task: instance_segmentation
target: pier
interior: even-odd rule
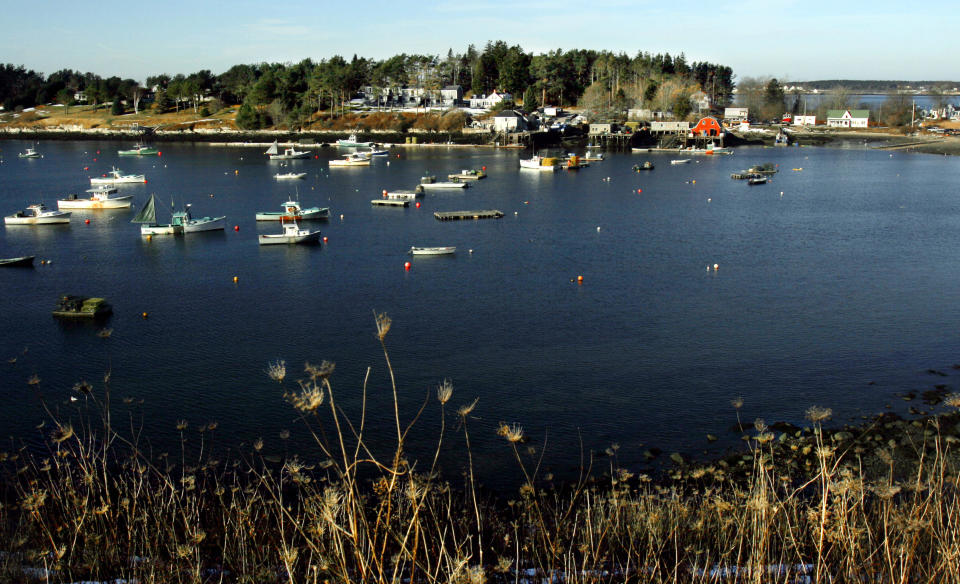
[[[504,216],[503,212],[499,210],[468,210],[464,211],[434,212],[435,219],[442,221],[479,219],[496,218],[500,218]]]

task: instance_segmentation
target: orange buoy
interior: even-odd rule
[[[236,283],[238,282],[238,276],[234,276],[233,278],[233,282]]]
[[[388,192],[385,188],[382,192],[382,196],[387,198]]]
[[[87,166],[83,168],[84,171],[89,170],[89,167]]]
[[[577,279],[577,283],[580,284],[584,283],[583,282],[583,277],[582,275],[578,275]]]
[[[323,242],[326,243],[328,242],[328,237],[326,236],[323,237]]]
[[[142,312],[141,316],[143,319],[147,319],[148,317],[148,313],[146,312]]]
[[[411,263],[408,261],[404,263],[404,266],[405,270],[409,271],[411,267]]]
[[[85,219],[85,224],[89,225],[90,223],[90,219],[88,218],[89,219]]]
[[[638,187],[637,192],[639,194],[643,192],[641,188],[640,190]]]

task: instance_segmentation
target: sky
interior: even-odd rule
[[[262,0],[132,2],[57,0],[19,2],[4,0],[0,5],[0,63],[10,63],[45,74],[67,69],[145,81],[147,75],[190,73],[206,68],[218,75],[234,65],[267,62],[293,63],[309,58],[317,61],[336,55],[383,59],[401,53],[445,56],[449,49],[462,54],[471,43],[481,50],[488,41],[502,40],[536,54],[558,49],[591,49],[617,52],[684,53],[688,62],[703,61],[731,66],[737,79],[775,77],[783,81],[827,79],[960,80],[960,64],[951,32],[960,26],[960,8],[953,2],[930,0],[924,2],[793,0],[694,1],[690,0],[582,0],[573,2],[537,0],[365,0],[286,0],[278,4]]]

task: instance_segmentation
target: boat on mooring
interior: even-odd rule
[[[457,248],[453,246],[442,246],[440,247],[411,247],[408,253],[412,255],[445,255],[454,254]]]
[[[25,256],[10,258],[0,258],[0,267],[32,267],[35,256],[31,255],[29,256]]]
[[[639,172],[647,170],[653,170],[655,167],[653,162],[648,160],[638,165],[634,165],[632,168],[634,172]]]
[[[311,151],[299,151],[292,147],[284,149],[282,153],[279,150],[279,146],[278,141],[274,141],[265,153],[267,154],[270,160],[280,160],[303,159],[311,158]]]
[[[343,159],[334,159],[329,162],[329,167],[360,166],[369,166],[371,162],[370,156],[365,153],[358,152],[343,155]]]
[[[43,202],[30,205],[25,209],[4,217],[4,223],[8,225],[30,225],[53,224],[62,224],[70,222],[71,213],[48,208]]]
[[[370,148],[374,143],[369,141],[365,142],[358,141],[358,137],[355,133],[350,135],[347,139],[339,139],[336,144],[341,147],[348,147],[350,148],[363,147]]]
[[[38,152],[37,152],[35,148],[27,148],[25,152],[21,153],[17,153],[19,158],[42,158],[42,155]]]
[[[437,181],[435,176],[428,175],[422,177],[418,188],[426,190],[435,189],[461,189],[466,188],[469,186],[468,182],[455,180],[449,181]]]
[[[308,174],[304,172],[302,173],[294,173],[278,173],[274,175],[276,180],[291,180],[304,179]]]
[[[519,163],[521,169],[527,169],[543,171],[554,171],[558,170],[557,159],[553,157],[542,157],[534,154],[530,159],[520,159]]]
[[[177,227],[172,224],[158,224],[157,218],[155,194],[151,194],[146,205],[145,205],[130,222],[140,224],[140,230],[142,235],[173,235],[182,229]]]
[[[205,217],[193,217],[190,211],[192,204],[185,204],[182,210],[172,213],[171,223],[175,228],[179,228],[179,233],[191,233],[208,231],[223,230],[225,226],[225,216],[215,217],[203,216]]]
[[[475,169],[464,169],[457,173],[448,174],[448,179],[453,180],[464,181],[469,180],[471,181],[486,178],[486,172],[482,169],[479,170]]]
[[[284,244],[299,244],[318,243],[321,233],[319,230],[313,231],[300,228],[296,220],[289,220],[281,219],[281,234],[262,234],[258,235],[258,239],[259,245]]]
[[[131,174],[127,175],[123,174],[121,170],[114,167],[110,172],[99,177],[91,177],[90,180],[91,185],[108,185],[130,183],[146,183],[145,175],[141,174]]]
[[[287,221],[310,220],[323,220],[329,218],[329,208],[312,207],[303,209],[298,201],[288,201],[283,204],[283,211],[273,211],[257,212],[254,218],[258,221]]]
[[[59,209],[121,209],[130,208],[132,204],[133,195],[128,195],[113,197],[112,194],[117,192],[116,188],[103,186],[98,188],[88,189],[89,197],[81,197],[76,194],[70,194],[64,199],[58,199],[57,204]]]
[[[156,148],[148,146],[141,143],[136,143],[133,148],[125,150],[118,150],[118,155],[123,156],[135,156],[158,155],[160,151]]]

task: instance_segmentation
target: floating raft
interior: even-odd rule
[[[384,206],[405,207],[409,207],[409,200],[385,199],[375,199],[371,200],[371,204],[375,206]]]
[[[504,216],[503,212],[499,210],[468,210],[464,211],[434,212],[435,219],[442,221],[480,219],[495,218],[500,218]]]

